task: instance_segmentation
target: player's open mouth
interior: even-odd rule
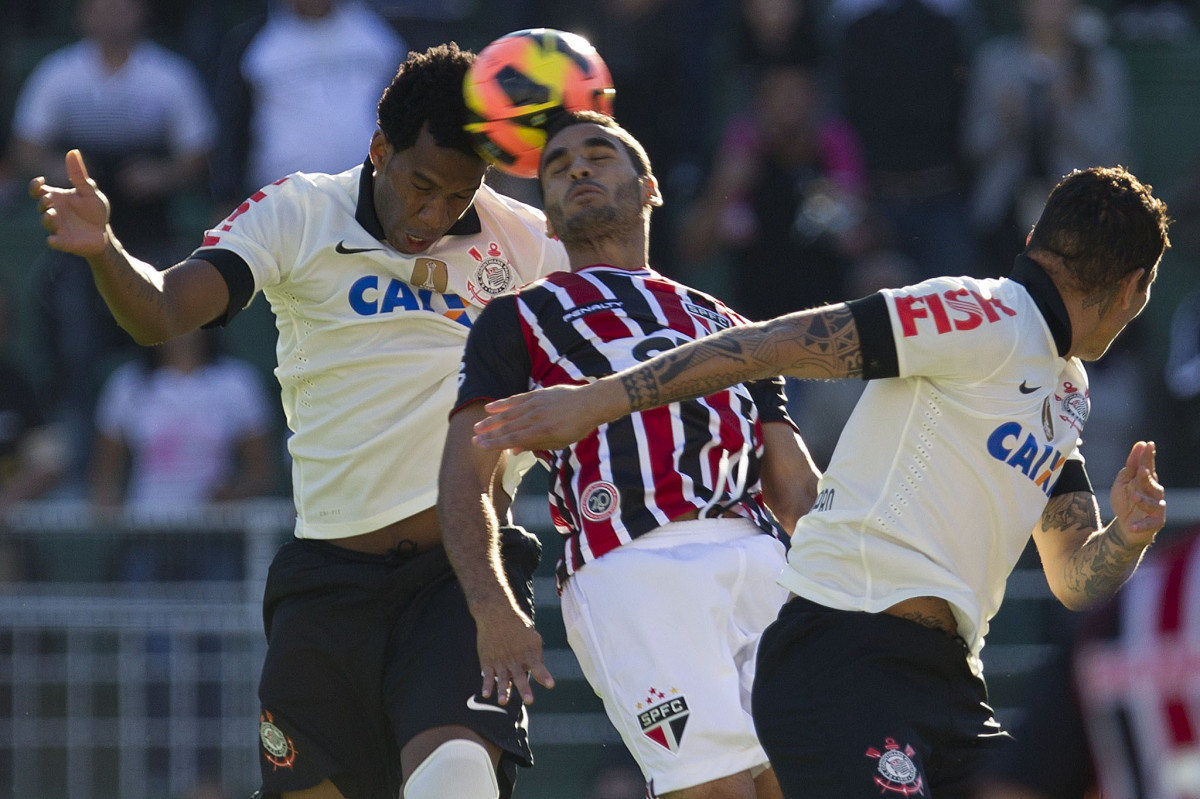
[[[404,240],[407,250],[412,251],[421,251],[427,248],[433,243],[433,239],[414,236],[406,233],[404,236]]]

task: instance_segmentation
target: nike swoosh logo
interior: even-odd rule
[[[345,241],[341,240],[335,247],[335,251],[340,254],[355,254],[376,251],[382,251],[382,248],[364,248],[350,247],[346,246]]]
[[[507,715],[508,711],[504,708],[494,705],[486,704],[481,702],[476,699],[475,695],[471,695],[467,700],[466,704],[468,708],[472,710],[497,712],[502,714]]]
[[[1029,387],[1026,381],[1023,380],[1019,387],[1019,391],[1024,394],[1030,394],[1040,390],[1041,386]]]

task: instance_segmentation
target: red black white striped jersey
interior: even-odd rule
[[[553,523],[565,538],[565,574],[637,537],[694,509],[703,519],[731,512],[750,519],[766,532],[779,534],[761,500],[762,420],[789,423],[780,379],[733,387],[707,397],[640,412],[602,426],[566,450],[536,453],[551,474],[550,501]],[[495,299],[474,323],[464,354],[457,409],[477,401],[488,401],[545,386],[588,383],[681,344],[746,321],[715,299],[647,269],[631,271],[598,264],[573,273],[555,273],[510,296]]]
[[[1096,772],[1104,797],[1116,799],[1197,799],[1200,795],[1200,532],[1142,564],[1110,608],[1106,624],[1087,627],[1075,653],[1075,681]]]

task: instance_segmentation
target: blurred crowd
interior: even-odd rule
[[[1126,54],[1134,47],[1183,48],[1197,44],[1198,3],[1125,0],[599,0],[591,5],[519,0],[499,4],[468,0],[58,0],[20,4],[5,22],[0,69],[0,221],[33,218],[23,187],[37,173],[61,183],[65,149],[80,147],[113,205],[113,228],[134,254],[164,267],[189,253],[203,232],[258,188],[294,170],[339,171],[362,162],[374,126],[375,100],[407,50],[449,40],[477,49],[510,30],[544,25],[583,33],[595,44],[615,77],[617,118],[647,146],[667,202],[654,221],[652,262],[662,272],[714,292],[750,318],[759,319],[941,274],[1006,275],[1050,186],[1075,167],[1140,163],[1133,137],[1137,100]],[[9,334],[0,346],[0,509],[36,497],[76,497],[102,507],[166,504],[175,507],[287,492],[285,433],[271,378],[271,337],[231,329],[143,352],[113,323],[80,259],[38,248],[0,253],[0,335],[20,328],[30,347],[17,353]],[[1200,291],[1154,301],[1150,316],[1174,317],[1167,342],[1144,322],[1093,372],[1096,388],[1088,434],[1089,469],[1104,483],[1124,457],[1105,443],[1152,435],[1160,439],[1161,471],[1169,485],[1200,485],[1200,466],[1192,454],[1200,439]],[[855,386],[792,385],[792,408],[819,463],[825,461],[856,395]],[[1200,249],[1192,234],[1200,182],[1187,176],[1194,153],[1180,153],[1178,202],[1167,192],[1180,231],[1163,269],[1195,273]],[[530,183],[496,176],[500,189],[537,201]],[[133,572],[155,564],[136,559],[125,566]]]

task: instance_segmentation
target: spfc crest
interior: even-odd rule
[[[666,693],[650,688],[646,701],[638,703],[638,719],[643,735],[673,753],[678,751],[690,712],[685,697],[672,688]]]
[[[901,748],[894,738],[886,738],[884,751],[869,746],[864,755],[878,760],[877,773],[873,779],[883,792],[895,792],[906,796],[918,794],[924,795],[923,786],[923,779],[919,769],[912,759],[916,752],[909,744]]]

